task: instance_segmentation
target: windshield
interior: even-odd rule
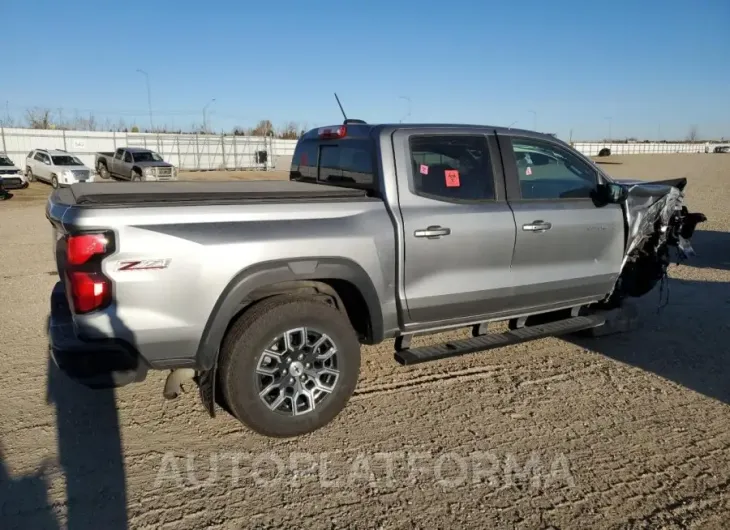
[[[13,162],[7,157],[5,156],[0,156],[0,166],[14,166]]]
[[[64,166],[83,165],[80,160],[72,156],[65,155],[63,156],[52,156],[53,165],[60,166]]]
[[[158,154],[154,152],[150,151],[144,151],[132,153],[133,158],[135,162],[148,162],[152,161],[159,162],[163,161],[162,157]]]

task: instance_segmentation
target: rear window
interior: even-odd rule
[[[374,154],[371,141],[364,139],[347,139],[336,141],[303,140],[297,145],[292,161],[290,180],[296,180],[351,187],[372,189],[375,185]]]

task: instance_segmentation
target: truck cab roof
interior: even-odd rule
[[[542,138],[552,141],[559,140],[554,134],[537,132],[531,130],[499,126],[451,123],[390,123],[368,124],[361,120],[345,120],[344,124],[324,126],[312,129],[306,132],[299,140],[350,138],[364,138],[371,137],[380,132],[395,130],[438,129],[448,130],[452,129],[478,131],[485,133],[507,133],[534,138]]]

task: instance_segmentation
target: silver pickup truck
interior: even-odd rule
[[[126,148],[119,148],[114,152],[100,152],[96,154],[95,166],[100,176],[105,179],[109,179],[110,177],[133,181],[165,181],[176,180],[177,174],[176,169],[172,164],[165,162],[159,154],[146,148],[128,147]]]
[[[45,210],[54,232],[59,281],[51,296],[50,342],[53,358],[62,370],[88,386],[114,386],[144,379],[148,369],[170,370],[163,395],[174,398],[184,382],[194,381],[211,416],[217,402],[254,431],[271,436],[296,436],[324,426],[342,410],[355,388],[360,366],[360,346],[394,339],[395,361],[408,365],[549,336],[601,328],[627,297],[644,296],[664,277],[672,256],[690,257],[692,232],[705,216],[688,212],[682,201],[686,179],[651,183],[614,181],[591,161],[555,137],[523,130],[461,125],[372,125],[346,120],[345,124],[308,131],[296,145],[289,181],[147,184],[78,184],[52,193]],[[413,336],[471,327],[472,338],[423,347],[411,347]],[[489,324],[507,320],[508,332],[490,332]]]

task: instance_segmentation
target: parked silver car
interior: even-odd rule
[[[95,172],[90,168],[84,165],[81,160],[64,150],[54,150],[36,149],[27,154],[26,161],[26,175],[29,181],[39,180],[51,184],[54,189],[76,183],[93,181]]]

